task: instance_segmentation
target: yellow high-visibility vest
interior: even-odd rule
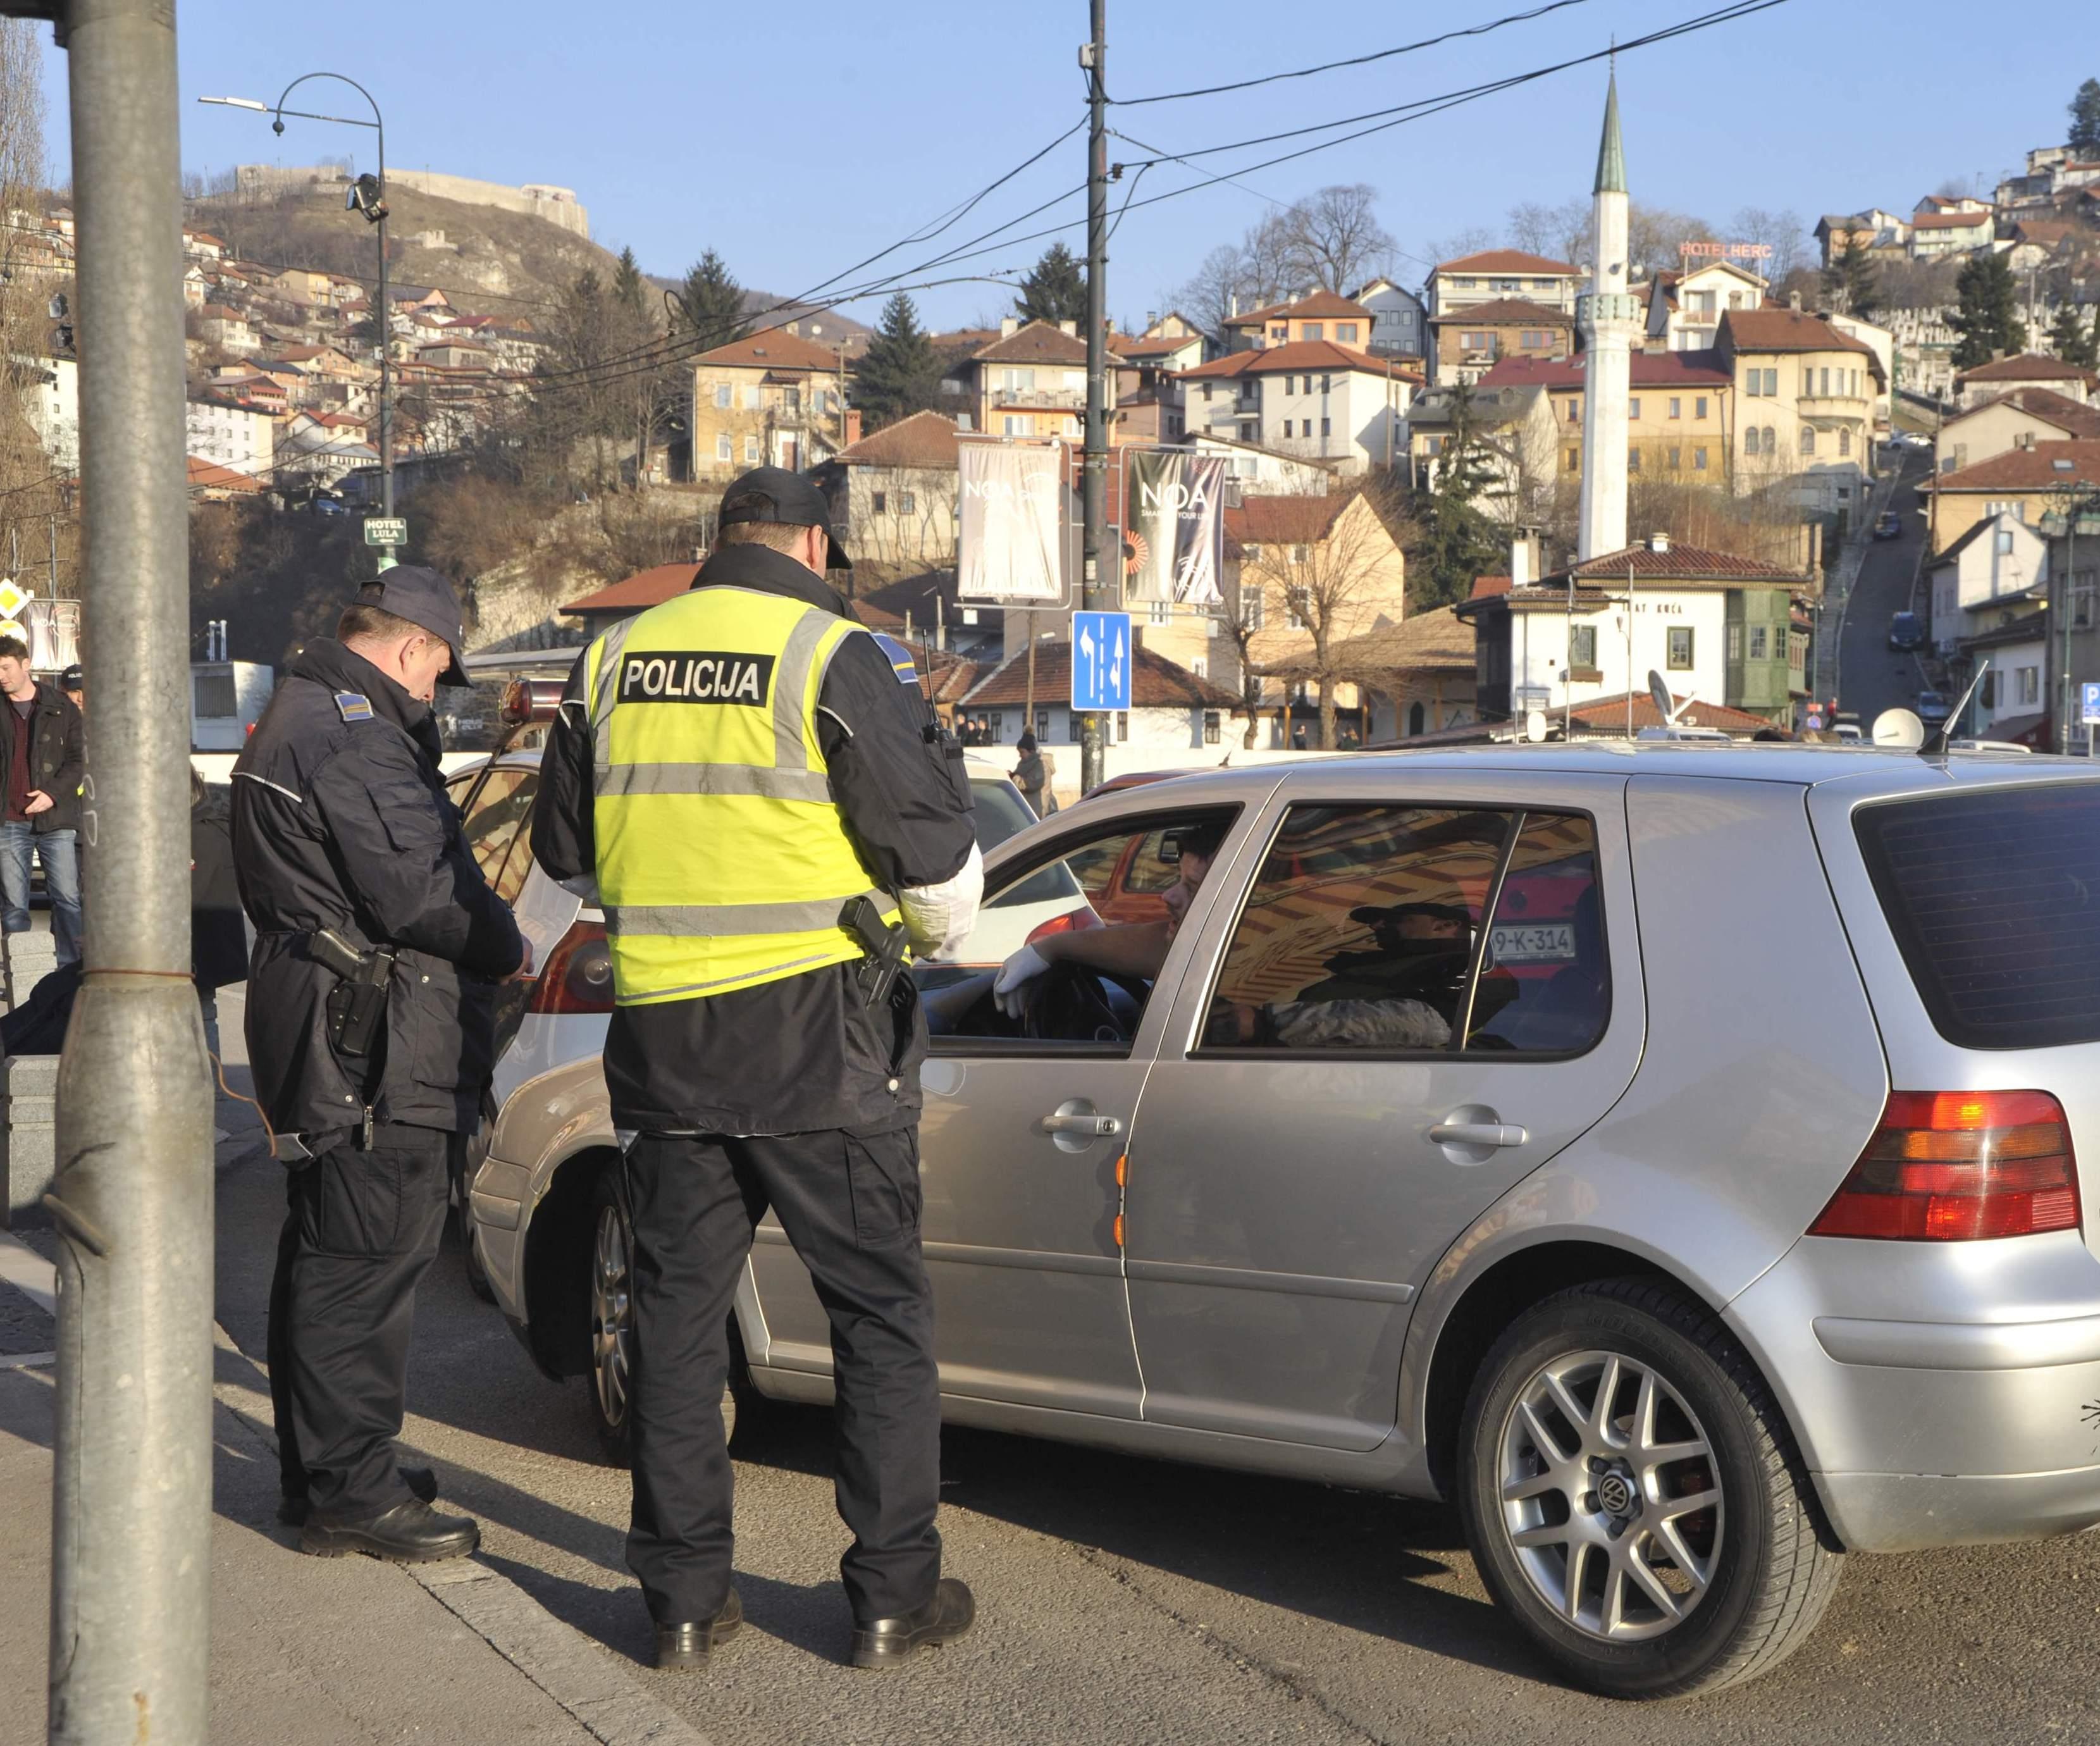
[[[860,958],[863,948],[840,924],[840,911],[854,896],[868,895],[893,924],[896,901],[872,886],[832,796],[817,729],[817,703],[827,663],[847,636],[867,634],[854,623],[791,598],[724,586],[699,587],[612,627],[593,643],[585,664],[587,710],[594,739],[594,819],[598,884],[609,939],[616,1001],[631,1005],[711,996]]]

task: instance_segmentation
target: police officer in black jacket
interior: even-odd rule
[[[479,1543],[475,1523],[432,1510],[435,1483],[426,1470],[396,1469],[414,1287],[437,1249],[447,1209],[450,1149],[475,1125],[491,1072],[496,984],[527,966],[527,949],[508,907],[491,891],[467,850],[439,771],[440,741],[430,706],[438,684],[464,685],[461,616],[448,584],[430,570],[399,566],[364,590],[330,639],[311,643],[293,663],[233,770],[233,843],[242,904],[257,932],[249,970],[247,1040],[258,1095],[291,1172],[270,1309],[269,1355],[286,1520],[302,1523],[302,1550],[417,1561],[469,1554]],[[367,1052],[351,1053],[342,1027],[351,989],[322,930],[384,973],[385,1016]]]

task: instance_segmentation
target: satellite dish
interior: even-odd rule
[[[1877,716],[1873,726],[1872,740],[1875,745],[1914,750],[1923,744],[1926,732],[1921,719],[1912,710],[1899,707],[1886,710]]]
[[[1660,674],[1653,670],[1650,670],[1648,675],[1649,693],[1657,711],[1661,723],[1665,726],[1670,725],[1675,720],[1676,707],[1670,692]]]
[[[1524,735],[1527,740],[1533,744],[1543,742],[1547,736],[1548,727],[1546,717],[1541,710],[1533,709],[1527,714],[1524,723]]]

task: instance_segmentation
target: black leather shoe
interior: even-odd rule
[[[971,1629],[974,1620],[974,1602],[969,1588],[960,1580],[945,1577],[939,1580],[934,1598],[924,1606],[902,1616],[857,1622],[852,1636],[852,1664],[858,1669],[886,1669],[901,1665],[924,1649],[938,1647],[961,1637]]]
[[[740,1598],[733,1585],[721,1609],[710,1619],[700,1621],[658,1624],[655,1629],[655,1667],[664,1669],[705,1671],[712,1649],[721,1645],[736,1633],[743,1620]]]
[[[439,1514],[419,1497],[402,1504],[376,1517],[357,1522],[326,1521],[310,1515],[301,1532],[299,1550],[315,1556],[338,1557],[355,1552],[399,1563],[432,1562],[470,1555],[479,1548],[479,1526],[471,1518]]]
[[[399,1475],[415,1497],[426,1503],[434,1502],[437,1495],[437,1479],[433,1468],[418,1466],[402,1466],[397,1470]],[[310,1498],[303,1495],[281,1495],[276,1518],[286,1526],[303,1526],[311,1511]]]

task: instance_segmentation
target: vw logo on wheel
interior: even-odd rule
[[[1605,1513],[1617,1516],[1629,1514],[1633,1504],[1633,1492],[1626,1480],[1620,1475],[1613,1474],[1606,1475],[1597,1487],[1599,1501]]]

